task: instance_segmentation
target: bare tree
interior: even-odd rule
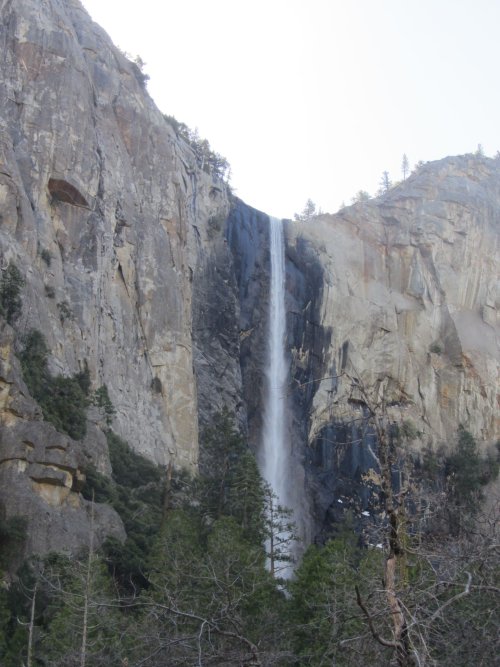
[[[432,534],[432,525],[446,525],[439,517],[440,513],[446,516],[443,488],[435,490],[429,486],[420,491],[418,480],[407,470],[403,469],[402,442],[415,436],[404,420],[395,421],[394,408],[388,409],[387,378],[381,378],[372,386],[365,385],[354,368],[352,373],[343,372],[343,377],[350,387],[350,398],[363,408],[359,422],[376,436],[376,450],[372,452],[377,462],[380,491],[380,537],[377,541],[384,550],[382,586],[374,578],[355,587],[356,601],[371,636],[382,649],[392,654],[392,665],[399,667],[422,667],[426,665],[448,665],[489,664],[486,657],[498,653],[500,639],[494,629],[499,614],[491,614],[498,604],[494,598],[500,594],[500,584],[493,562],[498,562],[500,513],[497,508],[490,513],[488,521],[477,510],[471,514],[466,503],[481,496],[472,488],[468,497],[463,490],[470,488],[472,472],[467,469],[460,486],[464,509],[471,517],[467,531]],[[471,448],[458,447],[457,453],[449,456],[459,470],[458,457],[469,456],[469,466],[473,465],[470,454]],[[452,487],[443,482],[444,489],[455,493],[460,479],[454,472]],[[459,646],[448,661],[450,639],[454,647]],[[349,641],[352,649],[360,639],[354,637]],[[465,438],[459,428],[459,445]],[[419,492],[425,496],[425,501],[419,504]],[[470,632],[470,639],[465,643],[462,637]]]

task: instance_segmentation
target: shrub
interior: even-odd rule
[[[60,375],[50,379],[50,390],[46,396],[41,399],[37,399],[41,405],[45,419],[51,422],[58,430],[66,433],[76,440],[83,438],[86,432],[86,409],[88,405],[88,400],[79,382],[77,377],[64,377]]]
[[[40,252],[40,256],[43,261],[45,262],[48,267],[50,267],[51,263],[51,255],[49,251],[47,249],[43,248]]]
[[[45,339],[39,330],[31,330],[25,338],[24,349],[20,356],[21,365],[24,379],[32,396],[38,401],[38,396],[42,397],[47,388],[47,366],[48,348],[46,344]]]
[[[75,439],[80,439],[86,434],[86,409],[88,405],[88,394],[90,383],[89,373],[87,368],[71,377],[66,377],[59,375],[54,377],[50,373],[47,366],[48,348],[41,332],[33,329],[26,337],[24,350],[20,355],[23,377],[33,398],[39,403],[45,419],[53,424],[58,430],[66,433]]]
[[[60,320],[62,325],[67,320],[71,320],[74,318],[73,313],[69,304],[66,300],[62,302],[57,304],[57,307],[59,311]]]
[[[410,440],[414,440],[420,436],[421,434],[414,424],[412,420],[404,420],[401,424],[400,430],[401,434],[405,439]]]
[[[11,262],[3,272],[0,282],[0,312],[6,319],[9,324],[12,324],[16,318],[20,315],[22,308],[22,302],[20,296],[21,289],[26,284],[17,266]]]
[[[111,431],[106,432],[111,463],[113,471],[113,478],[119,485],[133,489],[151,483],[158,483],[161,478],[161,472],[157,465],[131,449],[127,442]]]
[[[103,547],[111,569],[124,587],[143,587],[147,585],[144,567],[160,529],[163,509],[163,482],[161,469],[153,463],[131,449],[128,444],[112,431],[107,431],[107,437],[112,469],[112,478],[105,477],[90,466],[86,471],[86,483],[82,492],[85,498],[90,499],[94,493],[94,501],[108,503],[118,512],[124,524],[127,535],[124,545],[114,538],[108,538]]]
[[[113,417],[116,413],[116,411],[112,403],[108,393],[107,386],[104,384],[95,391],[92,399],[92,403],[103,410],[105,418],[106,423],[109,427],[111,424]]]

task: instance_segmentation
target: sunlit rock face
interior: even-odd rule
[[[49,366],[53,374],[71,375],[88,366],[93,390],[105,384],[116,411],[112,429],[127,440],[134,449],[161,464],[172,461],[178,466],[196,469],[198,456],[198,402],[196,380],[193,370],[192,319],[193,280],[212,254],[209,243],[222,239],[223,225],[214,230],[207,221],[226,218],[228,207],[224,184],[199,168],[191,148],[178,137],[146,93],[140,70],[112,45],[106,34],[93,22],[77,0],[20,0],[2,3],[0,112],[0,261],[3,269],[12,261],[27,281],[22,293],[22,315],[15,323],[15,348],[20,350],[23,335],[31,329],[41,330],[50,350]],[[65,508],[69,517],[79,502],[69,478],[77,463],[65,463],[61,471],[51,458],[62,449],[49,447],[54,430],[31,413],[33,402],[8,411],[2,396],[2,448],[13,446],[17,452],[10,460],[29,462],[5,464],[13,475],[26,474],[32,494],[49,508]],[[86,446],[109,472],[105,441],[99,428],[89,425]],[[38,453],[32,463],[21,451],[19,419],[32,434],[27,439]],[[20,380],[17,374],[9,391],[14,391]],[[35,463],[46,467],[32,475]],[[224,257],[224,247],[219,248],[217,257]],[[16,511],[12,501],[7,513]],[[33,538],[34,548],[43,544]]]
[[[361,383],[373,406],[385,404],[390,421],[410,424],[419,435],[406,447],[416,450],[454,446],[459,423],[469,429],[483,446],[491,445],[499,436],[500,304],[499,273],[500,161],[474,156],[462,156],[424,165],[419,171],[381,197],[305,223],[288,225],[289,256],[298,257],[303,273],[307,273],[302,247],[315,257],[322,270],[322,282],[307,308],[315,310],[311,323],[316,329],[316,339],[292,344],[292,375],[297,378],[296,386],[308,379],[315,383],[294,390],[295,394],[309,391],[304,462],[317,522],[340,516],[349,498],[359,514],[370,506],[370,471],[376,469],[374,433],[362,431],[354,420],[361,418],[363,397],[352,381]],[[318,336],[324,341],[311,378],[302,372],[310,361]],[[290,313],[292,330],[295,315]]]
[[[223,213],[227,205],[221,186],[195,167],[193,153],[175,135],[143,89],[138,68],[113,47],[104,32],[90,20],[78,1],[40,3],[24,0],[2,7],[2,50],[3,54],[1,175],[0,192],[2,210],[1,243],[3,263],[14,261],[28,281],[23,294],[23,316],[18,329],[40,328],[50,345],[52,369],[66,373],[76,372],[87,360],[94,386],[106,383],[118,414],[113,427],[139,450],[163,464],[173,457],[182,465],[196,466],[197,455],[196,391],[192,369],[191,321],[192,275],[196,269],[208,217]],[[72,314],[62,324],[57,303],[67,302]],[[40,257],[43,250],[50,254],[50,266]]]

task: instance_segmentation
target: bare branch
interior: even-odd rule
[[[377,641],[383,646],[390,648],[392,648],[396,650],[402,648],[399,642],[393,641],[388,640],[380,636],[374,626],[373,619],[365,605],[361,597],[360,591],[357,585],[355,587],[357,603],[363,612],[365,616],[370,630],[373,637]]]
[[[471,584],[472,580],[472,575],[468,572],[466,572],[468,578],[467,582],[463,591],[454,596],[448,600],[435,611],[429,619],[428,622],[431,623],[441,614],[444,609],[470,593]]]

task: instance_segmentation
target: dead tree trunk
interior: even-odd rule
[[[392,640],[383,640],[378,633],[373,633],[373,623],[370,627],[374,636],[382,645],[391,646],[395,649],[397,667],[414,667],[415,663],[409,638],[407,622],[405,612],[397,593],[397,573],[400,565],[404,567],[406,556],[405,542],[404,538],[405,530],[404,515],[398,498],[394,489],[392,477],[394,462],[394,449],[391,436],[389,423],[384,402],[377,406],[371,401],[364,386],[357,380],[355,383],[362,395],[370,416],[370,421],[374,428],[378,443],[378,456],[381,480],[381,503],[387,517],[387,541],[388,551],[385,562],[384,573],[384,588],[392,626]],[[367,608],[360,605],[364,613],[368,614]],[[358,605],[360,602],[360,597],[358,592]]]

